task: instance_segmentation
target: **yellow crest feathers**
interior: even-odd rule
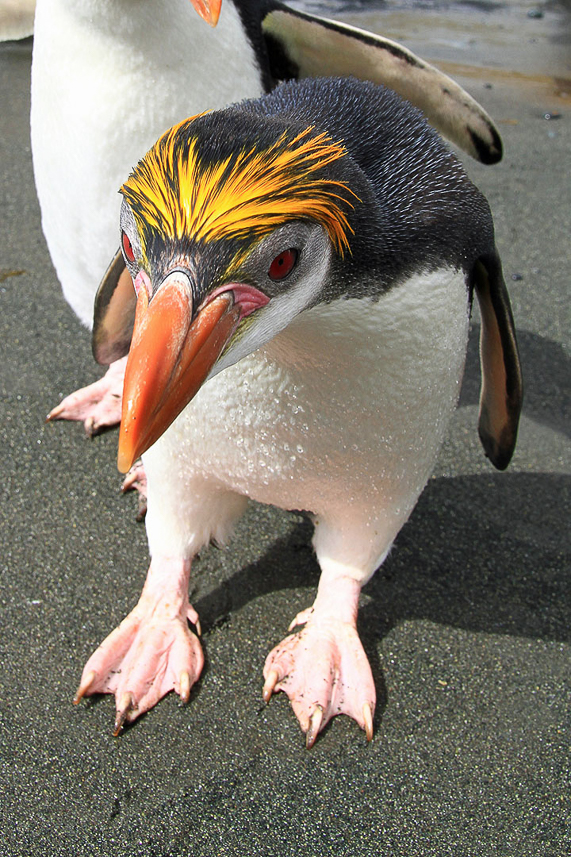
[[[295,219],[311,218],[319,222],[328,233],[336,251],[341,255],[349,248],[348,233],[352,232],[344,207],[353,207],[349,197],[357,198],[345,183],[317,175],[318,171],[347,154],[345,148],[324,133],[314,134],[311,126],[289,141],[285,132],[274,142],[265,148],[243,146],[220,160],[201,158],[197,137],[192,135],[193,116],[168,131],[143,158],[121,189],[136,218],[144,246],[147,230],[157,231],[163,238],[175,240],[187,236],[196,241],[207,242],[232,237],[260,237],[285,222]]]

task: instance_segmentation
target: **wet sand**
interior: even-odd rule
[[[571,209],[569,174],[571,143],[569,17],[558,4],[511,3],[403,9],[395,3],[365,11],[334,10],[338,17],[396,38],[457,77],[496,119],[503,136],[506,156],[500,165],[486,168],[464,158],[469,173],[490,199],[516,319],[526,382],[526,398],[518,449],[508,472],[495,473],[480,451],[476,430],[478,392],[477,337],[472,338],[461,402],[435,472],[387,562],[364,590],[359,627],[379,690],[373,743],[347,718],[335,718],[309,753],[284,694],[262,705],[261,672],[266,653],[285,634],[287,621],[311,601],[319,573],[310,548],[311,527],[299,516],[252,505],[228,550],[209,550],[198,560],[191,596],[203,623],[207,667],[187,707],[171,694],[118,739],[112,737],[113,705],[109,696],[71,705],[84,660],[138,599],[148,562],[144,528],[135,522],[136,500],[119,494],[115,432],[87,442],[80,427],[42,421],[61,395],[99,376],[90,354],[89,338],[63,299],[43,240],[33,181],[28,130],[31,41],[0,45],[0,168],[1,172],[0,267],[1,506],[0,840],[5,855],[193,855],[347,855],[564,857],[571,849],[570,763],[571,639],[569,500],[571,462],[569,300]]]

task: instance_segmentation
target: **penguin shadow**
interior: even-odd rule
[[[407,621],[421,620],[468,631],[560,642],[571,641],[571,581],[568,574],[569,556],[567,525],[571,493],[571,477],[559,474],[491,473],[484,475],[431,479],[406,525],[402,529],[386,562],[364,588],[357,627],[371,666],[377,690],[375,728],[379,728],[388,699],[379,652],[381,643],[394,628]],[[259,560],[245,567],[195,604],[202,619],[206,640],[210,631],[226,622],[232,613],[263,595],[275,595],[282,590],[303,590],[304,607],[310,604],[319,579],[319,568],[311,547],[312,523],[304,518],[286,537],[276,540]],[[288,621],[300,607],[296,603],[291,616],[282,617],[268,646],[268,651],[283,638]]]
[[[571,433],[571,361],[560,344],[523,329],[517,333],[524,385],[524,414],[539,424],[543,425],[569,437]],[[468,345],[465,371],[459,403],[459,407],[470,405],[478,405],[480,390],[479,344],[480,326],[474,323],[471,327]]]

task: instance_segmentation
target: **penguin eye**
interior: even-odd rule
[[[276,281],[285,279],[293,269],[298,259],[298,251],[294,248],[289,248],[274,258],[270,265],[268,272],[270,279]]]
[[[124,231],[122,233],[122,244],[124,253],[126,257],[129,262],[135,262],[135,256],[130,239]]]

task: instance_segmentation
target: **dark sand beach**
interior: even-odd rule
[[[476,313],[461,401],[433,476],[383,568],[363,590],[359,629],[375,675],[378,698],[373,743],[346,717],[334,718],[309,753],[284,693],[262,704],[262,668],[266,654],[283,636],[290,618],[311,602],[319,572],[310,547],[311,527],[301,516],[251,505],[228,549],[206,551],[196,563],[191,598],[201,617],[207,666],[186,707],[172,693],[119,738],[112,737],[113,701],[107,695],[71,705],[83,664],[94,648],[136,603],[148,565],[145,527],[135,521],[136,498],[120,494],[115,431],[87,441],[79,425],[43,422],[62,395],[98,377],[88,336],[64,300],[42,235],[30,153],[28,104],[32,39],[0,45],[0,529],[0,841],[7,856],[242,857],[246,855],[363,857],[563,857],[571,852],[571,553],[569,538],[571,451],[570,431],[571,15],[564,4],[509,0],[505,3],[316,4],[306,8],[394,37],[457,78],[496,120],[506,153],[501,164],[488,168],[463,157],[469,174],[490,200],[518,330],[527,392],[519,440],[511,468],[498,474],[483,457],[476,431],[479,379]]]

